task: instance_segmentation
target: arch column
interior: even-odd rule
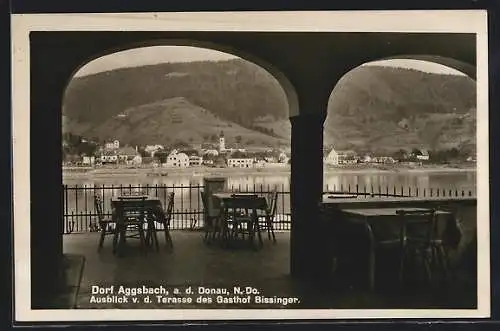
[[[30,238],[31,251],[30,255],[31,275],[31,301],[32,309],[47,308],[61,285],[61,279],[63,268],[63,198],[60,186],[62,182],[61,131],[61,101],[70,67],[64,65],[64,61],[60,66],[54,66],[51,60],[59,58],[58,49],[43,47],[31,47],[31,75],[35,77],[44,77],[43,84],[31,79],[30,108],[30,183],[31,197],[21,197],[31,201]],[[46,159],[46,154],[52,158]]]
[[[324,227],[321,221],[319,209],[319,204],[322,200],[323,186],[323,125],[326,118],[327,98],[323,105],[316,102],[307,104],[317,108],[315,112],[306,112],[301,104],[301,114],[290,118],[292,128],[291,137],[291,170],[290,193],[291,216],[290,253],[290,270],[293,278],[310,278],[317,279],[327,275],[328,265],[326,242]]]

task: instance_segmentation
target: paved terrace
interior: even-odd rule
[[[64,236],[64,251],[67,256],[85,255],[85,263],[76,302],[76,308],[84,309],[95,308],[272,308],[316,308],[357,309],[426,308],[475,308],[476,302],[475,284],[468,279],[460,277],[444,286],[431,287],[427,285],[423,288],[413,287],[404,291],[394,289],[391,281],[372,292],[359,284],[353,274],[345,281],[333,276],[324,282],[309,283],[292,280],[289,274],[289,255],[290,249],[289,232],[277,232],[277,243],[273,245],[265,236],[263,249],[255,251],[247,247],[242,247],[230,250],[214,246],[207,246],[202,241],[202,233],[198,231],[179,231],[172,231],[174,250],[169,252],[160,236],[161,252],[148,252],[145,256],[130,243],[130,250],[122,257],[114,256],[111,251],[111,238],[106,238],[105,245],[101,252],[97,252],[98,233],[73,234]],[[259,289],[260,295],[268,297],[297,297],[300,301],[296,304],[249,304],[244,305],[219,303],[201,304],[194,302],[190,304],[169,304],[153,302],[149,304],[139,303],[91,303],[91,285],[136,287],[143,286],[163,286],[171,291],[175,286],[183,292],[190,285],[196,290],[199,286],[215,288],[224,288],[232,290],[234,286],[244,287],[249,286]],[[218,295],[209,295],[214,302]]]

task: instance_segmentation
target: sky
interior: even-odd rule
[[[74,76],[83,76],[111,70],[121,68],[133,67],[163,63],[187,62],[200,61],[216,61],[234,59],[233,55],[208,49],[183,46],[153,46],[133,49],[115,53],[101,57],[90,62],[81,68]],[[408,68],[434,73],[463,75],[460,72],[442,65],[424,61],[399,59],[401,60],[390,60],[373,62],[366,65],[378,65]]]

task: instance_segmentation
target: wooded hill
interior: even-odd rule
[[[286,98],[278,82],[263,69],[242,60],[215,62],[170,63],[114,70],[92,75],[73,78],[67,89],[63,106],[64,130],[101,140],[116,138],[131,144],[166,144],[178,140],[201,142],[223,130],[229,142],[239,136],[242,143],[253,145],[276,145],[289,144],[290,132]],[[476,83],[466,76],[432,74],[414,70],[388,67],[362,66],[346,74],[333,90],[328,107],[328,115],[325,125],[325,143],[342,149],[394,151],[403,148],[444,149],[454,147],[475,150]]]

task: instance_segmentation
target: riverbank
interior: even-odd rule
[[[181,168],[161,168],[145,167],[137,168],[117,167],[113,168],[71,167],[63,167],[63,177],[68,178],[91,178],[114,177],[144,176],[151,177],[189,176],[198,177],[206,177],[249,175],[263,175],[290,174],[290,165],[280,167],[246,168],[215,168],[203,167]],[[362,174],[381,173],[431,173],[442,172],[446,173],[453,172],[472,172],[476,171],[475,165],[467,164],[456,164],[454,165],[382,165],[350,165],[333,167],[329,166],[324,167],[324,174],[341,174],[358,173]]]

